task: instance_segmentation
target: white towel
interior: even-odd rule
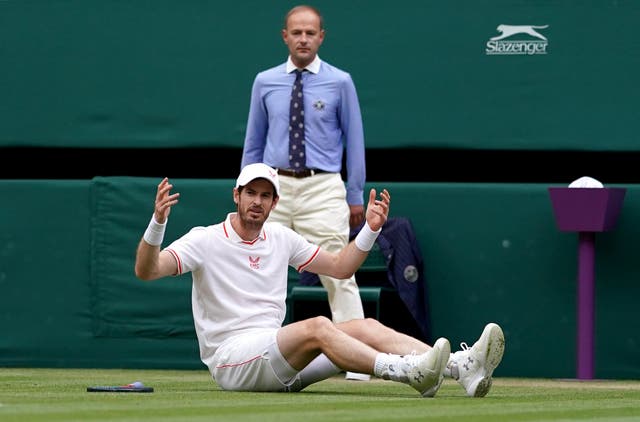
[[[584,176],[572,182],[569,186],[571,188],[604,188],[603,184],[599,181],[593,178],[586,176]]]

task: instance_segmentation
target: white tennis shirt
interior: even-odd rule
[[[229,219],[234,213],[229,213],[224,222],[205,227],[194,227],[187,233],[167,246],[166,250],[172,253],[178,264],[178,275],[192,272],[192,308],[195,328],[199,343],[202,361],[207,362],[222,342],[232,336],[256,329],[281,327],[286,314],[286,305],[288,270],[289,264],[301,272],[317,255],[319,248],[292,230],[278,223],[265,223],[261,235],[253,241],[243,241],[232,227]]]

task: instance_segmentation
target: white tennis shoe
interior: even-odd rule
[[[411,385],[420,392],[423,397],[434,397],[441,386],[444,379],[444,372],[450,356],[450,342],[445,338],[439,338],[434,344],[432,350],[436,350],[438,354],[437,358],[436,367],[436,384],[429,386],[425,384],[416,386]]]
[[[429,351],[418,355],[414,353],[402,356],[396,364],[390,364],[386,367],[382,377],[384,379],[390,379],[408,384],[418,391],[424,397],[434,397],[442,382],[444,370],[450,354],[450,346],[447,339],[440,338]]]
[[[505,344],[504,334],[500,326],[494,323],[489,323],[485,327],[481,336],[470,349],[465,342],[461,343],[462,350],[456,352],[452,354],[446,366],[445,374],[457,380],[465,390],[467,395],[473,397],[484,397],[490,390],[492,383],[492,374],[501,361],[504,352]]]

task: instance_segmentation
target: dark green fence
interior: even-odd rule
[[[135,279],[133,268],[136,246],[151,216],[157,179],[148,178],[114,177],[80,181],[0,181],[0,193],[5,205],[0,210],[0,366],[201,368],[191,315],[189,275],[146,283]],[[391,215],[411,218],[424,256],[426,288],[432,336],[448,336],[455,351],[460,341],[474,342],[487,321],[496,321],[504,327],[507,343],[504,360],[498,371],[500,376],[575,378],[577,234],[557,231],[546,184],[491,184],[377,183],[371,187],[390,189],[393,199]],[[628,185],[623,210],[615,230],[596,235],[596,378],[640,379],[637,352],[640,334],[637,299],[639,292],[636,243],[640,233],[634,217],[640,212],[640,185]],[[182,201],[172,212],[166,240],[175,238],[192,226],[218,223],[232,207],[232,180],[177,179],[172,181]]]

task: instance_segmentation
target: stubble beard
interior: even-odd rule
[[[265,222],[268,216],[263,213],[259,215],[261,217],[254,218],[249,215],[251,211],[239,211],[239,215],[241,223],[246,229],[253,230],[257,230],[261,229]]]

